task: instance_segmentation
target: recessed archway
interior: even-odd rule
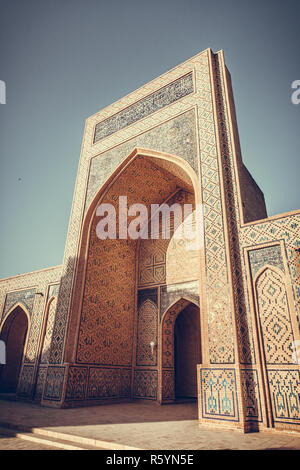
[[[126,161],[102,188],[90,207],[87,211],[82,231],[81,244],[76,275],[69,334],[66,346],[66,359],[70,358],[72,362],[88,368],[89,380],[85,395],[86,400],[99,400],[110,398],[134,398],[159,399],[159,379],[161,367],[157,353],[160,347],[160,338],[156,335],[165,306],[170,305],[174,296],[173,287],[179,283],[199,283],[200,260],[199,251],[196,255],[192,249],[183,254],[182,241],[172,236],[168,239],[151,239],[152,231],[148,230],[148,239],[122,238],[120,230],[120,196],[126,199],[127,206],[131,207],[135,204],[142,204],[147,209],[152,228],[151,210],[153,206],[176,203],[182,208],[185,203],[193,208],[199,203],[200,197],[195,174],[181,158],[139,149],[133,152]],[[98,209],[100,204],[109,204],[115,208],[116,228],[116,237],[100,239],[97,230],[100,215]],[[144,318],[151,319],[154,328],[144,325]],[[77,341],[71,340],[70,332],[76,330]],[[178,262],[185,260],[184,269],[178,268]],[[131,216],[128,211],[128,228],[131,223]],[[150,245],[159,249],[151,250]],[[170,217],[171,229],[172,234],[172,218]],[[159,235],[161,230],[158,224]]]
[[[162,367],[161,374],[162,402],[173,402],[177,399],[197,397],[197,365],[201,363],[201,342],[200,319],[200,310],[198,305],[191,300],[183,297],[172,304],[163,315],[161,326],[161,357]]]
[[[189,303],[179,314],[176,319],[174,329],[174,364],[175,386],[175,399],[192,398],[197,398],[197,365],[201,363],[200,332],[200,319],[199,308],[194,304]]]
[[[16,393],[22,363],[28,328],[28,316],[24,308],[20,305],[17,305],[7,316],[2,327],[0,337],[4,342],[6,346],[6,363],[0,371],[0,393]]]
[[[291,391],[297,388],[298,380],[296,345],[297,345],[297,324],[293,322],[293,312],[288,293],[288,284],[282,271],[278,268],[271,265],[266,265],[257,272],[254,281],[256,331],[258,348],[260,353],[263,382],[266,399],[266,422],[268,426],[278,428],[294,419],[299,419],[299,413],[300,401],[299,394],[291,394],[288,400],[284,396],[287,383]]]

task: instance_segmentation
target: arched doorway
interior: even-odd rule
[[[201,363],[201,342],[200,319],[200,310],[198,305],[187,298],[181,297],[167,309],[163,316],[161,324],[161,361],[162,365],[161,376],[161,386],[162,390],[161,403],[170,403],[178,400],[197,397],[197,365]]]
[[[200,326],[199,309],[195,304],[190,304],[182,310],[176,319],[174,329],[174,362],[175,384],[175,399],[190,398],[197,398],[197,364],[201,363],[200,336]]]
[[[0,371],[0,393],[16,393],[23,356],[28,328],[28,319],[25,312],[21,306],[17,306],[7,317],[1,330],[0,339],[4,341],[6,345],[6,363]]]

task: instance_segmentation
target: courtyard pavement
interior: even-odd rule
[[[300,450],[300,434],[295,433],[271,432],[245,434],[235,431],[199,427],[197,420],[197,407],[195,403],[176,404],[160,406],[151,402],[114,404],[66,409],[61,409],[42,407],[36,404],[5,400],[0,400],[0,426],[20,431],[29,431],[35,436],[40,435],[53,440],[63,440],[78,446],[82,445],[87,447],[114,450],[224,450],[269,450],[273,449]],[[1,445],[0,435],[0,449],[5,448],[5,442]]]

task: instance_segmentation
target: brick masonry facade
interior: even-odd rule
[[[3,336],[16,309],[23,309],[27,316],[28,326],[17,390],[17,396],[49,406],[64,407],[123,400],[142,399],[168,403],[176,400],[176,385],[180,371],[176,370],[177,347],[174,341],[177,317],[199,309],[198,345],[188,353],[193,361],[198,357],[197,373],[199,416],[199,424],[236,428],[245,432],[270,428],[277,429],[300,430],[299,360],[295,349],[299,344],[300,286],[300,210],[267,218],[263,194],[242,162],[230,77],[221,51],[215,54],[208,49],[87,119],[84,134],[65,250],[62,266],[1,280],[0,285],[0,331]],[[99,240],[95,234],[99,219],[96,213],[99,203],[111,203],[116,209],[119,195],[127,196],[128,204],[142,203],[149,209],[152,204],[173,203],[202,207],[201,244],[197,249],[188,250],[188,239],[177,241],[171,225],[171,240],[159,238],[153,240]]]

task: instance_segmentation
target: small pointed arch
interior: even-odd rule
[[[295,327],[293,327],[290,304],[288,297],[288,292],[286,279],[284,273],[279,269],[271,265],[266,265],[257,272],[254,281],[254,290],[258,333],[266,364],[294,364],[293,353],[293,346],[295,343]]]
[[[174,329],[176,320],[179,314],[184,310],[190,305],[192,305],[199,309],[199,304],[195,300],[190,298],[187,296],[183,296],[173,302],[166,310],[163,314],[161,320],[161,343],[162,367],[174,367]],[[200,316],[200,310],[199,313]]]
[[[16,314],[16,312],[19,308],[23,311],[27,318],[28,324],[28,329],[29,329],[31,321],[31,317],[30,313],[24,303],[19,301],[11,307],[1,322],[0,327],[0,335],[4,334],[4,332],[8,324],[6,323],[10,316],[11,315]]]
[[[109,190],[126,171],[135,160],[139,158],[147,158],[161,166],[162,169],[167,165],[169,173],[170,172],[174,171],[180,179],[182,178],[189,182],[194,193],[195,197],[195,204],[200,205],[202,201],[200,188],[199,187],[199,180],[195,171],[188,162],[181,157],[163,152],[137,147],[132,150],[132,151],[115,169],[105,182],[101,186],[85,210],[84,218],[82,223],[81,238],[80,243],[81,247],[87,247],[88,243],[88,237],[93,220],[98,207],[104,200]]]
[[[9,311],[5,317],[0,329],[0,339],[5,342],[6,350],[6,363],[1,370],[0,383],[0,392],[15,393],[17,388],[20,372],[28,339],[28,333],[30,325],[30,315],[26,307],[21,302],[17,302]]]
[[[164,320],[167,313],[171,311],[176,315],[178,315],[182,309],[183,310],[188,304],[193,304],[197,307],[199,308],[199,302],[194,299],[186,295],[185,295],[178,298],[171,303],[165,310],[161,316],[161,322],[162,324]]]
[[[253,283],[255,287],[259,278],[265,271],[269,269],[269,270],[273,271],[283,278],[284,276],[284,275],[283,271],[279,268],[275,266],[270,264],[266,264],[258,270],[254,277],[253,282]]]
[[[166,161],[174,168],[178,167],[180,172],[180,176],[185,177],[187,176],[190,181],[195,194],[196,205],[201,203],[201,193],[199,187],[199,183],[197,175],[195,171],[188,162],[181,157],[163,152],[137,147],[132,150],[132,151],[116,168],[93,197],[92,201],[86,210],[84,220],[84,224],[93,217],[94,214],[98,205],[105,196],[108,190],[126,170],[133,162],[136,159],[140,157],[145,157],[150,159],[159,161],[163,166]]]
[[[195,300],[188,297],[181,297],[171,304],[163,314],[161,325],[161,357],[162,369],[161,373],[162,395],[162,402],[184,397],[195,398],[197,395],[197,365],[201,363],[201,347],[200,314],[199,305]]]

